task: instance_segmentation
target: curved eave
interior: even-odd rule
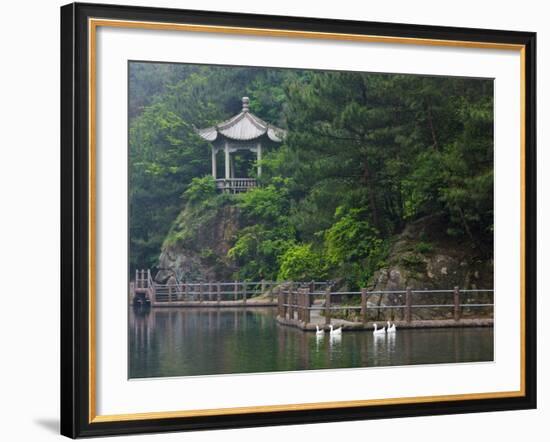
[[[267,135],[270,140],[274,142],[281,143],[284,139],[286,136],[287,132],[284,130],[279,128],[273,127],[269,127],[267,131]]]
[[[230,119],[215,126],[197,130],[198,134],[205,140],[211,142],[216,141],[220,135],[230,140],[239,141],[251,141],[260,138],[265,135],[273,142],[280,143],[286,135],[286,131],[269,124],[247,111],[243,111]]]
[[[198,129],[197,130],[198,135],[202,137],[205,140],[211,142],[215,141],[217,139],[218,133],[216,127],[208,127],[210,128]]]

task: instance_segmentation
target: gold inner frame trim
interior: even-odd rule
[[[525,396],[525,235],[525,134],[526,127],[525,114],[526,99],[525,62],[525,46],[520,44],[509,44],[499,43],[384,36],[256,28],[118,20],[89,18],[88,22],[89,50],[88,60],[89,66],[88,79],[89,93],[89,224],[89,355],[89,423],[211,416],[247,414],[245,413],[315,410],[383,405],[409,404],[433,402],[509,398]],[[96,268],[96,42],[97,30],[99,26],[106,27],[195,32],[275,37],[282,37],[396,44],[519,51],[520,55],[520,192],[520,323],[520,389],[516,391],[494,392],[360,400],[223,408],[103,415],[96,415],[96,286],[95,282]]]

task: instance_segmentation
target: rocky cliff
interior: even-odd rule
[[[406,226],[402,233],[395,237],[385,266],[376,272],[371,282],[370,290],[381,291],[402,290],[408,287],[415,289],[452,289],[456,286],[462,289],[493,289],[493,261],[490,246],[451,237],[445,232],[445,223],[435,215],[418,220]],[[445,304],[452,303],[452,295],[439,294],[415,296],[413,304]],[[379,305],[394,305],[404,303],[404,295],[398,297],[387,295],[371,295],[369,302]],[[462,302],[491,302],[492,295],[477,293],[463,295]],[[381,310],[380,317],[384,319],[402,319],[404,310],[398,309]],[[434,309],[413,309],[413,318],[422,319],[429,319],[435,311]],[[465,309],[463,313],[465,317],[471,314],[482,315],[484,311]],[[438,314],[444,313],[451,317],[452,309],[441,309]]]
[[[179,280],[189,280],[193,281],[204,280],[230,280],[236,269],[232,260],[226,256],[231,246],[236,233],[241,227],[241,218],[237,207],[221,200],[207,206],[196,207],[189,205],[180,213],[163,245],[159,259],[159,271],[156,277],[157,281],[164,282],[174,273]]]
[[[402,291],[409,286],[413,289],[450,290],[457,286],[461,289],[493,289],[493,265],[491,245],[448,235],[446,229],[448,223],[436,216],[428,216],[410,223],[392,239],[390,251],[382,268],[375,272],[368,287],[369,291]],[[159,259],[159,271],[155,279],[160,282],[165,282],[174,274],[179,280],[203,281],[231,280],[237,269],[232,259],[228,257],[228,252],[233,245],[238,231],[244,227],[244,220],[233,200],[221,196],[209,200],[208,204],[189,205],[180,213],[164,243]],[[390,306],[405,305],[405,294],[371,294],[368,300],[370,305]],[[413,304],[453,304],[452,293],[414,295]],[[452,317],[452,309],[415,308],[413,312],[413,319],[429,319],[433,317]],[[403,319],[404,309],[379,309],[379,314],[370,319]],[[462,295],[461,302],[488,303],[492,301],[491,294],[469,293]],[[463,316],[483,316],[485,310],[463,309]],[[485,311],[490,315],[490,308]]]

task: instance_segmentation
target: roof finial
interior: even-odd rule
[[[249,98],[247,97],[242,97],[242,111],[244,112],[248,112],[249,110]]]

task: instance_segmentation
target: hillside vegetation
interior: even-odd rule
[[[452,249],[461,244],[460,262],[476,260],[485,263],[492,259],[493,240],[493,80],[343,72],[331,72],[130,63],[130,271],[136,267],[173,268],[181,278],[290,279],[334,279],[351,288],[376,284],[381,271],[397,264],[412,268],[431,254],[455,256]],[[219,195],[210,174],[210,147],[195,134],[194,127],[210,126],[239,112],[243,95],[250,96],[250,111],[267,121],[289,130],[284,144],[263,154],[261,186],[242,195]],[[438,233],[415,238],[414,243],[402,250],[395,246],[408,226],[435,217],[438,222],[427,224]],[[254,164],[236,156],[237,168],[255,177]]]

